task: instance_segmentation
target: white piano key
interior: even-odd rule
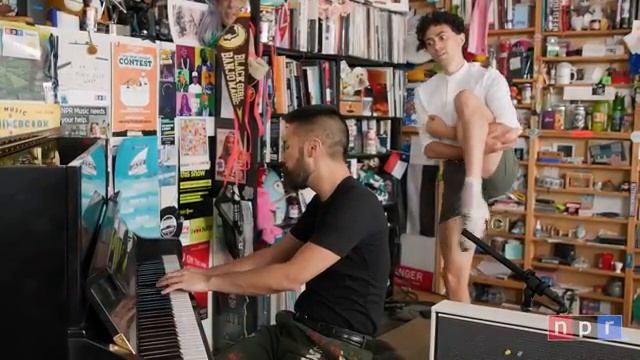
[[[204,340],[199,330],[198,321],[190,300],[188,293],[180,291],[175,291],[170,294],[170,299],[174,314],[176,329],[180,346],[180,350],[185,360],[208,360],[208,356],[204,344]],[[162,257],[166,273],[180,269],[180,264],[176,255],[167,255]]]

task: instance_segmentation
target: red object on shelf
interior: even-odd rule
[[[499,46],[499,50],[497,64],[498,70],[503,76],[507,77],[509,73],[508,61],[509,59],[509,54],[511,47],[510,41],[506,40],[501,40]]]

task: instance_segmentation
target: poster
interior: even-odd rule
[[[246,136],[241,139],[237,139],[238,134],[232,129],[222,129],[218,128],[216,132],[216,153],[218,157],[215,164],[215,180],[235,182],[242,184],[246,183],[247,172],[249,164],[250,154],[246,151],[247,147],[247,140]],[[237,154],[235,166],[231,165],[234,143],[236,143],[238,156]]]
[[[115,180],[115,191],[120,191],[120,214],[130,230],[143,237],[156,238],[160,236],[158,229],[160,228],[159,219],[159,195],[157,139],[154,135],[145,137],[130,137],[122,139],[115,152],[114,176]]]
[[[0,138],[9,136],[22,135],[39,131],[49,130],[60,126],[60,107],[56,104],[44,104],[4,101],[0,101]]]
[[[87,32],[55,30],[59,37],[58,66],[58,77],[59,83],[58,96],[60,105],[104,106],[111,107],[111,43],[109,35],[96,33],[91,35],[91,40],[97,51],[94,55],[88,54],[89,38]]]
[[[113,81],[112,87],[113,101],[113,133],[123,133],[128,131],[154,133],[157,127],[157,63],[155,46],[126,44],[122,42],[113,43],[112,77]]]
[[[202,118],[194,117],[190,118],[180,117],[176,121],[180,128],[179,132],[180,164],[181,170],[209,169],[211,165],[209,159],[209,149],[207,131],[207,118]]]
[[[183,265],[186,267],[190,267],[204,269],[210,268],[210,244],[208,241],[196,244],[188,245],[183,244]],[[207,317],[208,301],[208,292],[196,292],[194,295],[201,319]],[[207,218],[205,222],[209,223],[207,233],[209,238],[213,238],[212,229],[212,218]],[[198,219],[204,222],[205,219]]]
[[[179,175],[179,185],[178,189],[179,195],[179,208],[180,216],[186,220],[211,216],[213,211],[212,206],[213,197],[212,194],[212,175],[210,169],[202,169],[198,170],[180,170]],[[186,225],[183,228],[183,234],[189,234],[189,230]]]
[[[159,90],[159,117],[165,119],[173,119],[176,115],[176,104],[175,100],[176,96],[176,78],[175,57],[176,59],[175,45],[168,43],[159,43],[159,65],[160,69]]]
[[[244,113],[246,105],[246,89],[248,69],[247,58],[248,54],[249,34],[248,29],[249,23],[249,19],[245,17],[240,17],[225,33],[221,38],[218,44],[218,53],[222,67],[222,72],[226,86],[234,111],[235,118],[241,122],[244,118]]]
[[[49,70],[49,64],[55,61],[54,55],[49,49],[49,42],[55,38],[45,29],[13,22],[0,21],[0,85],[0,100],[13,100],[45,102],[51,104],[55,102],[55,74]]]
[[[189,46],[176,45],[176,66],[175,70],[176,78],[175,86],[176,90],[176,116],[212,116],[214,111],[215,101],[214,89],[215,87],[215,81],[213,61],[213,50],[209,48],[196,48]]]
[[[106,199],[106,190],[107,186],[106,181],[107,177],[106,156],[106,150],[104,145],[100,144],[89,154],[82,160],[81,171],[81,204],[82,214],[84,214],[93,197],[97,194],[104,196]]]
[[[174,43],[179,44],[193,46],[197,46],[206,45],[199,39],[207,36],[202,34],[210,30],[207,29],[215,26],[211,21],[211,14],[207,12],[210,6],[205,3],[199,3],[194,1],[180,0],[168,0],[167,4],[168,16],[171,34]]]
[[[61,132],[63,136],[74,137],[81,137],[104,138],[108,136],[108,107],[102,106],[61,106]]]
[[[161,208],[160,213],[161,236],[164,238],[179,237],[182,230],[182,218],[179,214],[178,209],[177,170],[178,166],[178,155],[176,145],[176,140],[175,123],[173,118],[160,118],[160,140],[159,179]]]

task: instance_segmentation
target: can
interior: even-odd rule
[[[581,105],[576,105],[573,110],[572,124],[572,128],[575,129],[581,130],[586,128],[586,111],[585,106]]]
[[[531,104],[532,92],[532,88],[531,84],[525,84],[520,87],[521,94],[521,103],[526,105]]]
[[[557,130],[563,130],[565,127],[565,113],[566,109],[564,105],[557,105],[555,106],[554,107],[554,129]]]

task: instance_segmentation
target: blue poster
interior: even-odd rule
[[[92,151],[82,160],[81,171],[81,204],[82,214],[85,214],[88,207],[93,204],[106,198],[107,179],[106,156],[106,150],[103,142],[100,142],[92,147]]]
[[[133,137],[125,138],[117,148],[114,167],[115,191],[120,191],[120,215],[127,225],[129,230],[143,237],[156,238],[160,236],[159,211],[158,147],[156,136],[146,136],[142,137]]]

